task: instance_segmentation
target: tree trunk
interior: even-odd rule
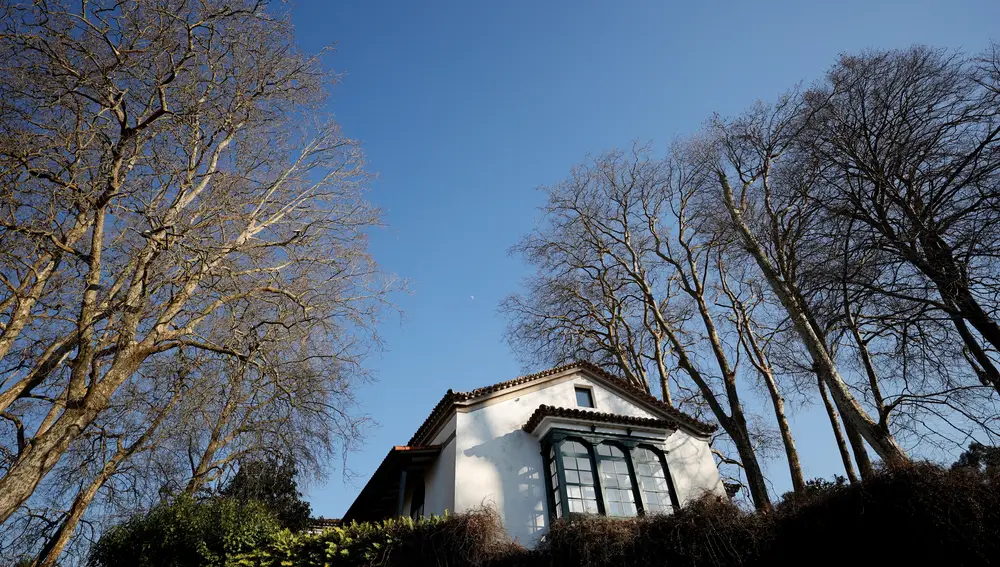
[[[0,479],[0,525],[4,522],[22,505],[26,502],[42,480],[57,463],[73,441],[83,433],[106,407],[113,392],[130,376],[135,372],[148,353],[138,350],[127,352],[119,351],[118,356],[100,383],[90,389],[86,397],[78,404],[68,406],[49,428],[35,436],[20,456]]]
[[[870,479],[874,474],[874,468],[866,449],[864,440],[858,431],[849,422],[845,421],[844,427],[862,479]]]
[[[769,392],[782,439],[794,492],[799,493],[804,489],[805,485],[800,461],[785,410],[783,398],[774,375],[773,368],[768,359],[763,347],[759,343],[755,332],[750,322],[749,314],[744,304],[731,290],[723,277],[722,286],[724,291],[732,302],[736,317],[737,328],[740,335],[740,342],[746,352],[751,363],[763,379]]]
[[[116,452],[108,461],[88,486],[79,492],[74,500],[66,517],[56,532],[46,543],[41,552],[33,563],[31,567],[54,567],[74,533],[81,519],[100,489],[118,469],[120,465],[138,451],[146,447],[147,442],[160,426],[181,396],[182,390],[178,387],[170,400],[161,409],[145,430],[134,442],[127,446],[119,444]]]
[[[92,501],[100,489],[112,475],[124,458],[118,458],[117,453],[88,486],[79,492],[74,500],[66,517],[55,533],[46,543],[36,560],[32,563],[32,567],[55,567],[60,556],[73,535],[78,524]]]
[[[821,377],[817,376],[818,385],[831,425],[835,438],[838,449],[842,459],[847,477],[852,484],[858,482],[858,477],[852,462],[850,452],[842,432],[836,408],[830,399],[824,382]]]
[[[764,372],[763,376],[770,395],[786,455],[790,475],[794,492],[801,493],[805,486],[801,465],[798,454],[785,411],[783,398],[778,388],[772,372]]]
[[[32,439],[20,457],[0,479],[0,523],[5,522],[20,506],[26,502],[40,482],[57,463],[72,441],[87,428],[96,416],[96,412],[85,411],[77,409],[67,409],[48,431]]]
[[[969,322],[990,345],[1000,351],[1000,325],[984,310],[970,290],[968,282],[959,266],[949,245],[937,234],[925,232],[919,240],[927,258],[924,262],[914,262],[935,284],[943,300],[948,304],[956,307],[961,318]]]
[[[747,424],[742,412],[738,412],[729,420],[737,423],[726,429],[735,444],[741,460],[753,503],[757,511],[767,511],[771,509],[771,503],[768,493],[765,479],[757,458],[756,453],[747,434]]]

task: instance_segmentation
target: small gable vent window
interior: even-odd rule
[[[594,404],[592,391],[590,388],[582,387],[576,387],[575,389],[577,405],[580,407],[591,408],[595,408]]]

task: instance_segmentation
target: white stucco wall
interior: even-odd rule
[[[708,442],[689,435],[682,431],[674,431],[660,447],[665,453],[665,459],[674,484],[676,495],[681,506],[708,493],[712,493],[725,497],[726,493]]]
[[[444,444],[441,452],[436,461],[425,473],[425,500],[424,507],[425,515],[442,515],[447,511],[455,511],[456,475],[456,444],[454,435],[456,431],[456,416],[452,416],[448,423],[436,434],[431,444]],[[405,510],[410,511],[408,502]]]
[[[463,512],[488,503],[497,508],[509,533],[523,545],[533,546],[548,529],[548,513],[539,440],[520,429],[540,404],[570,408],[577,407],[574,387],[578,385],[590,386],[593,391],[595,411],[643,417],[655,417],[648,412],[583,374],[575,374],[571,378],[547,383],[542,389],[527,392],[493,404],[457,414],[456,435],[454,446],[455,474],[454,512]],[[668,466],[673,477],[678,498],[682,504],[708,490],[724,494],[718,471],[706,442],[678,431],[660,444],[667,453]]]

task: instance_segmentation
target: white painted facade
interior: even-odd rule
[[[395,446],[347,513],[345,519],[379,519],[397,514],[412,515],[420,514],[419,491],[423,492],[422,512],[424,516],[467,512],[486,505],[497,509],[510,536],[526,547],[533,547],[548,529],[550,517],[546,458],[541,455],[543,441],[578,437],[585,440],[617,439],[620,446],[651,445],[662,451],[678,506],[709,493],[725,497],[725,490],[708,443],[709,428],[620,383],[616,378],[582,362],[466,394],[448,393],[408,446]],[[594,407],[577,407],[577,387],[589,389]],[[530,432],[524,429],[537,410],[540,415],[530,424]]]
[[[424,472],[424,514],[462,513],[487,504],[497,509],[510,535],[523,545],[532,547],[547,530],[550,517],[540,438],[554,425],[564,430],[625,435],[659,447],[663,452],[680,506],[708,492],[726,496],[707,438],[681,427],[673,432],[610,424],[591,424],[581,420],[545,419],[532,435],[522,428],[540,405],[577,409],[575,386],[591,388],[594,406],[591,411],[644,418],[663,418],[655,408],[584,369],[576,369],[562,374],[498,391],[459,407],[430,434],[430,444],[441,446],[441,451],[435,463]],[[404,513],[409,514],[413,487],[405,493]]]

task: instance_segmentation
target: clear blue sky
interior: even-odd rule
[[[388,350],[369,362],[380,380],[358,391],[363,410],[379,422],[360,452],[349,456],[349,467],[361,475],[355,484],[345,484],[336,468],[326,482],[307,489],[315,516],[340,517],[391,446],[405,443],[447,389],[463,390],[514,377],[522,370],[501,338],[505,322],[497,303],[516,290],[527,269],[506,250],[536,223],[540,196],[533,188],[559,181],[588,154],[649,139],[662,149],[673,138],[694,132],[711,113],[734,114],[758,99],[771,99],[798,82],[816,80],[841,52],[873,47],[905,47],[917,42],[975,52],[1000,35],[1000,1],[966,1],[666,1],[355,1],[299,0],[291,9],[301,46],[310,52],[335,41],[338,45],[329,65],[345,74],[332,99],[332,108],[348,135],[362,140],[378,179],[370,198],[384,209],[389,227],[373,236],[373,252],[386,269],[412,280],[412,294],[397,299],[406,319],[389,321],[381,328]],[[792,422],[808,478],[843,473],[824,413],[803,409]],[[780,462],[768,468],[776,491],[788,489],[787,476]]]

